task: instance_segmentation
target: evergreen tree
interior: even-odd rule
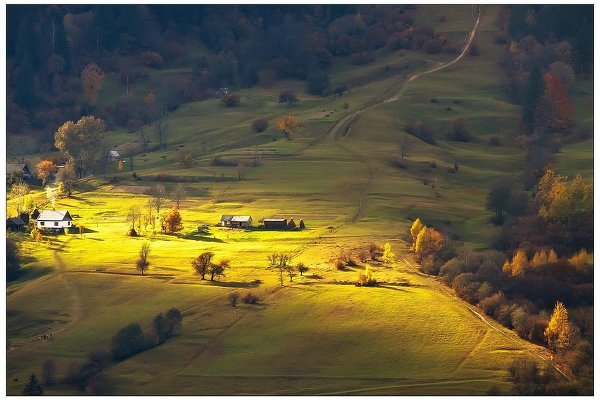
[[[33,372],[30,377],[29,382],[25,385],[23,389],[22,394],[28,396],[36,396],[43,395],[43,390],[36,376]]]

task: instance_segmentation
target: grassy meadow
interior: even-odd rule
[[[496,230],[484,205],[491,182],[503,173],[518,173],[522,154],[512,143],[520,121],[520,110],[505,97],[502,69],[496,64],[504,48],[493,43],[497,6],[483,6],[478,41],[480,57],[467,56],[449,68],[411,82],[402,98],[366,109],[345,136],[332,137],[328,132],[337,120],[400,89],[407,75],[455,57],[411,52],[385,54],[363,68],[337,61],[330,74],[332,83],[355,82],[350,93],[340,97],[315,97],[302,94],[296,107],[289,109],[277,102],[277,93],[288,88],[301,93],[303,83],[294,81],[242,90],[240,107],[224,108],[216,99],[186,104],[167,116],[168,147],[134,156],[135,180],[128,161],[121,173],[111,164],[106,175],[85,178],[72,197],[57,199],[56,209],[67,209],[76,216],[73,224],[85,227],[85,234],[47,236],[40,244],[25,236],[12,235],[21,242],[27,274],[7,287],[7,394],[19,394],[31,371],[39,375],[44,360],[54,359],[61,376],[71,362],[83,362],[90,348],[108,346],[117,329],[136,321],[149,331],[153,316],[175,306],[183,313],[183,330],[166,343],[111,366],[103,372],[110,394],[329,394],[394,395],[485,394],[493,386],[509,392],[507,366],[520,354],[545,355],[544,349],[529,343],[488,318],[484,321],[437,280],[419,273],[409,257],[408,230],[416,216],[472,248],[487,248]],[[130,206],[146,206],[149,190],[161,180],[170,193],[179,179],[186,179],[187,199],[180,205],[184,229],[176,235],[165,235],[146,227],[139,238],[126,237],[126,216]],[[341,250],[390,242],[398,260],[388,265],[370,263],[380,288],[354,287],[361,266],[338,272],[331,261]],[[428,21],[459,44],[473,25],[469,6],[426,6],[417,11],[414,19]],[[305,220],[305,231],[281,231],[228,229],[216,226],[222,214],[251,215],[255,222],[275,216]],[[564,147],[556,162],[557,171],[593,177],[591,141]],[[405,170],[395,166],[404,123],[421,120],[430,124],[438,144],[433,146],[410,135]],[[204,251],[213,251],[216,260],[229,259],[232,266],[218,282],[200,281],[189,261]],[[294,263],[303,262],[310,270],[279,286],[279,275],[267,265],[271,253],[290,253]],[[467,144],[447,140],[452,118],[466,117],[476,139]],[[212,157],[235,161],[252,159],[258,153],[262,161],[239,181],[237,166],[210,166]],[[288,141],[277,129],[277,119],[288,112],[297,116],[301,124]],[[120,149],[139,141],[138,133],[117,131],[108,133],[109,146]],[[231,307],[226,299],[231,290],[259,295],[260,304]],[[143,242],[150,242],[150,268],[146,276],[140,276],[134,265]],[[75,388],[61,384],[44,388],[46,394],[77,394]],[[254,118],[268,118],[269,128],[258,135],[249,128]],[[184,169],[179,160],[185,151],[196,157],[193,165]],[[45,192],[38,188],[31,195],[38,204],[46,203]],[[501,136],[503,145],[495,147],[487,144],[490,135]],[[199,224],[210,224],[207,234],[197,232]],[[116,77],[106,90],[118,91]],[[153,126],[148,127],[151,142],[156,143]],[[39,335],[53,333],[51,340],[38,340]],[[8,214],[15,210],[11,200],[7,201]],[[390,65],[403,72],[390,73]],[[446,22],[436,21],[444,13]],[[27,159],[34,164],[39,155]]]

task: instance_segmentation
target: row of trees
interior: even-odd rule
[[[504,8],[499,21],[501,32],[497,37],[497,43],[507,44],[502,64],[508,76],[508,86],[509,94],[513,100],[522,106],[522,136],[517,140],[526,152],[523,180],[526,187],[531,189],[543,174],[543,169],[551,159],[552,154],[558,151],[563,142],[591,137],[591,127],[579,126],[576,130],[575,109],[570,93],[577,76],[583,78],[590,66],[593,53],[589,44],[593,34],[593,22],[589,17],[590,8],[586,6],[521,6],[515,5]],[[571,21],[568,27],[564,21]]]
[[[213,262],[214,254],[213,252],[203,252],[198,256],[191,260],[191,264],[196,274],[200,276],[201,280],[205,280],[207,275],[210,275],[210,281],[213,281],[218,278],[225,276],[225,270],[230,267],[230,261],[226,259],[223,259],[218,262]]]
[[[416,253],[423,272],[440,276],[447,285],[453,288],[457,295],[470,303],[478,305],[486,313],[528,340],[547,345],[556,355],[558,360],[564,363],[583,380],[588,379],[590,371],[585,364],[590,362],[587,337],[592,334],[592,318],[586,310],[593,302],[592,270],[585,249],[566,257],[560,257],[555,250],[540,248],[529,253],[521,248],[507,259],[504,254],[493,250],[478,252],[457,248],[440,234],[427,234],[427,229],[419,220],[415,220],[409,234],[413,240],[413,250],[418,250],[425,243],[426,253]],[[441,239],[417,243],[420,232],[431,238],[441,237]],[[565,306],[580,309],[570,321]],[[555,310],[551,318],[547,313],[553,306]]]
[[[533,198],[525,192],[519,181],[509,177],[503,178],[492,186],[487,198],[487,207],[495,212],[495,222],[504,225],[495,245],[498,249],[511,252],[518,248],[524,248],[534,253],[537,248],[552,247],[560,254],[569,254],[584,248],[592,251],[593,243],[593,183],[585,181],[580,175],[570,180],[550,169],[546,170],[536,186]]]

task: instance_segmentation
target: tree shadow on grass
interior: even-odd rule
[[[212,242],[223,243],[225,242],[221,239],[217,238],[213,236],[208,236],[208,234],[204,234],[199,232],[192,232],[181,236],[181,238],[189,240],[201,241],[206,242]]]
[[[85,205],[94,206],[100,205],[99,204],[99,202],[93,201],[80,196],[72,195],[71,194],[70,199],[71,199],[79,201],[85,204]]]
[[[25,267],[21,269],[19,276],[14,280],[7,283],[8,287],[17,284],[26,282],[41,277],[50,273],[54,269],[50,267]]]
[[[376,288],[381,288],[393,290],[404,292],[409,292],[406,290],[402,289],[398,287],[396,287],[385,285],[380,285],[382,284],[378,285],[372,286]]]
[[[261,282],[258,280],[254,280],[256,281],[248,282],[237,282],[215,281],[208,281],[206,282],[212,286],[226,287],[239,288],[255,288],[259,286]]]

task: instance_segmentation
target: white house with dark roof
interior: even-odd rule
[[[72,223],[73,220],[69,212],[65,210],[42,210],[37,218],[36,223],[37,228],[42,229],[58,229],[69,228],[73,226]]]

